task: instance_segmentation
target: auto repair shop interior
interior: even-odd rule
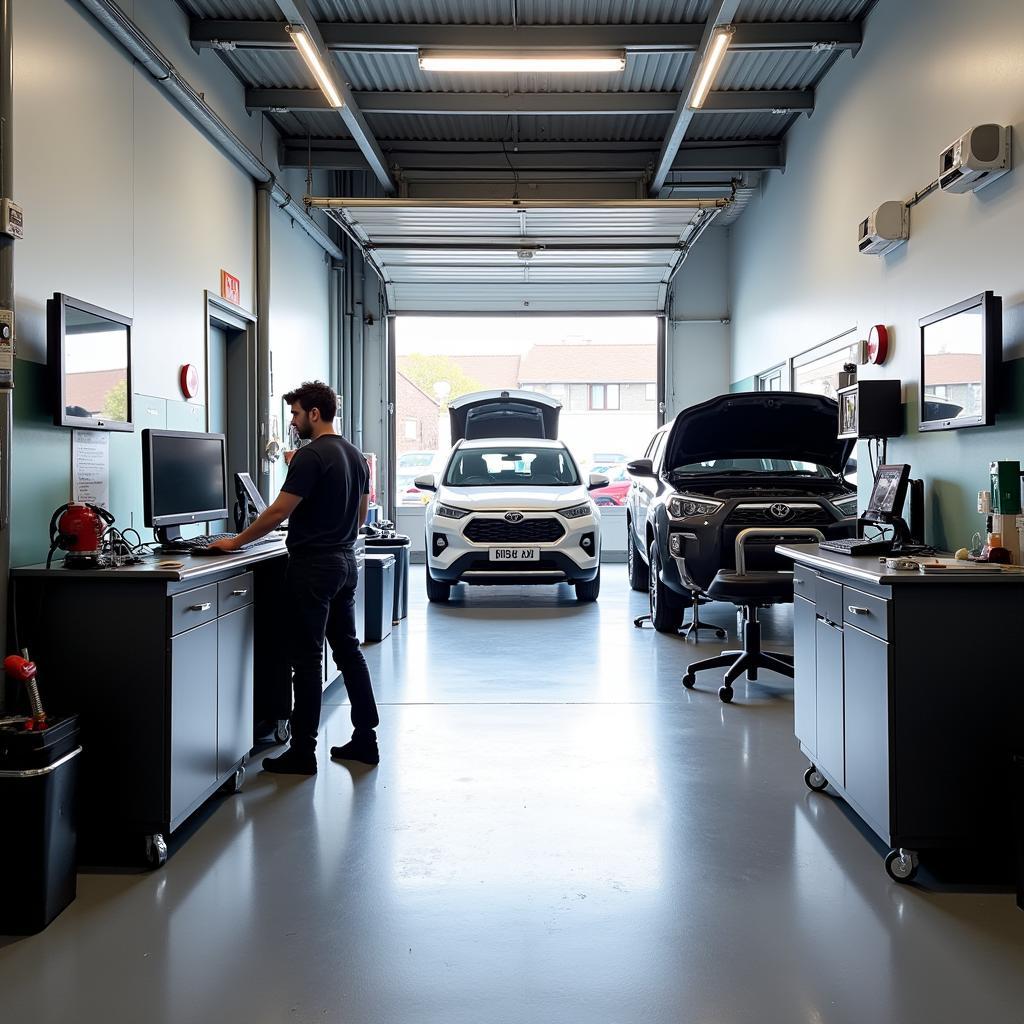
[[[0,698],[0,1016],[13,1024],[64,1022],[726,1022],[861,1024],[1019,1020],[1024,1004],[1024,701],[1019,684],[1024,432],[1024,6],[1002,0],[0,0],[0,614],[5,672]],[[293,739],[285,530],[230,555],[203,553],[210,535],[241,532],[279,492],[304,439],[290,425],[289,391],[319,379],[339,395],[334,427],[367,457],[370,507],[355,544],[357,630],[380,712],[378,766],[330,756],[351,734],[349,694],[327,649],[315,775],[280,775],[260,768]]]

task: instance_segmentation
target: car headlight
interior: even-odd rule
[[[858,496],[856,494],[832,500],[834,505],[844,516],[856,516],[858,509]]]
[[[683,520],[695,517],[712,515],[718,512],[722,507],[724,503],[710,500],[699,496],[682,495],[670,499],[668,503],[668,512],[671,519],[678,520]]]
[[[568,519],[577,519],[592,514],[591,506],[589,501],[569,507],[558,510],[559,514]]]
[[[438,516],[455,520],[460,520],[469,514],[469,511],[439,503],[438,504],[435,511]]]

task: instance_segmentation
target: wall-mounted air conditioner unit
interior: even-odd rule
[[[954,193],[972,192],[988,185],[1011,168],[1011,127],[997,124],[982,124],[969,130],[939,155],[939,185],[942,190]]]
[[[909,211],[903,201],[896,200],[883,203],[858,225],[858,249],[862,254],[883,255],[905,242],[909,237]]]

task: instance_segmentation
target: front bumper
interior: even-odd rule
[[[428,570],[432,578],[440,582],[486,585],[506,585],[572,583],[591,581],[597,576],[600,564],[600,520],[592,515],[573,520],[564,519],[553,512],[526,513],[526,520],[556,519],[565,532],[556,541],[509,540],[476,542],[466,537],[466,531],[474,521],[501,522],[503,511],[492,514],[474,513],[462,520],[452,521],[428,515],[425,541]],[[509,562],[490,560],[490,550],[498,547],[533,547],[538,549],[539,559],[535,561]]]

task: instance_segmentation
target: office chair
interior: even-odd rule
[[[793,678],[793,655],[762,650],[760,624],[757,618],[758,609],[781,603],[791,603],[793,599],[793,571],[747,571],[745,543],[753,537],[800,537],[821,542],[825,537],[816,529],[763,527],[742,529],[735,540],[735,570],[720,569],[706,591],[709,599],[732,602],[743,609],[743,650],[726,651],[718,656],[689,664],[681,682],[689,690],[695,686],[697,672],[726,666],[723,683],[719,690],[721,702],[728,703],[733,699],[733,681],[745,672],[749,681],[756,681],[758,669],[766,669]]]

